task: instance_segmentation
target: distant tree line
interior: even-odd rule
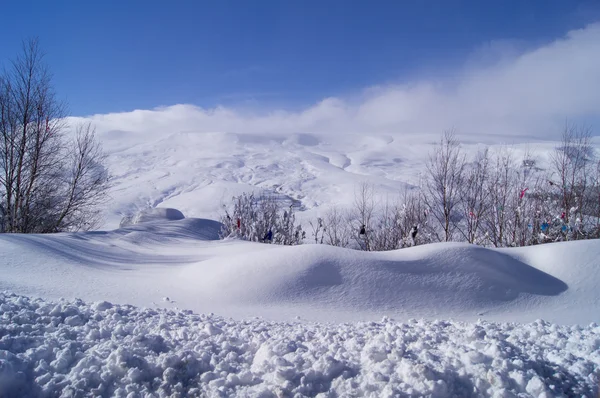
[[[519,158],[511,148],[504,148],[492,154],[487,148],[469,157],[452,131],[446,132],[430,154],[424,175],[419,186],[407,191],[393,201],[377,202],[373,186],[364,183],[355,192],[354,205],[349,208],[333,207],[317,220],[309,223],[311,228],[309,240],[318,243],[369,251],[383,251],[436,242],[465,242],[491,247],[514,247],[561,241],[600,238],[600,164],[591,144],[591,130],[568,124],[563,131],[561,141],[549,156],[549,167],[541,169],[529,152]],[[255,198],[252,194],[235,197],[233,209],[227,212],[222,221],[225,225],[223,236],[235,235],[248,240],[285,244],[300,244],[306,234],[296,223],[293,209],[284,209],[276,202],[265,197]]]
[[[562,241],[600,238],[600,164],[592,146],[590,129],[571,125],[565,127],[560,143],[550,155],[549,167],[543,171],[529,153],[518,159],[513,151],[506,147],[493,155],[485,148],[469,158],[452,132],[445,132],[429,157],[425,174],[419,187],[407,192],[394,203],[376,203],[372,186],[363,184],[355,196],[355,206],[350,209],[333,208],[315,223],[320,227],[312,232],[316,242],[371,251],[392,250],[420,244],[439,242],[465,242],[492,247],[515,247]]]
[[[93,228],[99,220],[100,212],[98,206],[105,199],[109,180],[104,155],[94,136],[94,129],[90,124],[75,126],[75,133],[70,133],[66,121],[66,107],[56,96],[51,81],[51,75],[43,59],[43,55],[36,40],[24,42],[21,54],[9,63],[7,68],[0,74],[0,232],[37,233],[84,230]]]

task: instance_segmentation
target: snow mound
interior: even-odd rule
[[[459,312],[476,314],[481,311],[537,297],[556,296],[566,291],[568,287],[564,282],[505,253],[465,244],[439,244],[384,253],[367,253],[321,245],[307,245],[292,247],[281,247],[254,253],[252,257],[242,254],[228,257],[226,261],[215,259],[185,266],[178,276],[185,280],[195,280],[194,287],[204,299],[269,306],[305,305],[332,310],[374,312],[384,314],[389,312],[432,317]]]
[[[115,230],[83,233],[39,235],[0,234],[0,289],[52,299],[63,297],[78,297],[92,301],[110,298],[118,303],[145,306],[179,307],[200,312],[213,312],[239,319],[260,316],[274,320],[290,320],[298,317],[313,321],[347,321],[380,319],[384,315],[404,320],[412,318],[475,320],[479,318],[498,321],[530,322],[539,318],[562,324],[598,322],[600,311],[600,240],[569,242],[514,249],[493,250],[472,245],[448,243],[422,246],[390,252],[361,252],[316,244],[287,247],[229,239],[219,240],[220,222],[203,219],[188,218],[176,221],[142,223]]]
[[[172,208],[151,208],[140,211],[132,216],[127,216],[123,218],[120,224],[120,227],[125,227],[130,225],[134,225],[142,223],[154,222],[159,221],[168,221],[181,220],[185,218],[182,212],[176,209]]]
[[[412,321],[401,323],[385,318],[379,322],[334,325],[301,323],[275,323],[258,320],[239,322],[211,315],[196,315],[190,311],[145,309],[100,302],[90,305],[80,300],[52,302],[0,292],[0,397],[45,396],[199,396],[222,397],[360,396],[373,397],[423,396],[441,397],[520,396],[597,396],[600,366],[600,328],[595,324],[587,326],[561,326],[541,321],[523,325],[481,322],[470,324],[442,321]]]
[[[321,139],[319,137],[312,134],[302,133],[295,133],[297,134],[292,134],[288,136],[284,143],[294,144],[302,146],[306,146],[310,147],[319,145],[321,143]]]
[[[143,221],[139,223],[108,232],[108,235],[120,235],[122,239],[126,239],[135,244],[134,236],[143,236],[145,241],[161,241],[178,239],[207,240],[216,240],[220,239],[219,233],[223,227],[222,223],[213,220],[197,218],[189,218],[163,222],[159,220],[154,220],[153,222]]]
[[[0,280],[0,288],[13,277],[27,285],[34,284],[44,286],[44,290],[60,289],[64,283],[73,278],[68,290],[81,289],[76,291],[94,290],[87,284],[79,285],[84,282],[83,276],[88,276],[96,286],[103,276],[116,279],[123,279],[119,274],[106,274],[101,271],[131,271],[149,266],[163,268],[198,261],[198,256],[176,250],[170,252],[169,247],[184,243],[196,244],[203,242],[218,240],[222,224],[212,220],[190,218],[177,221],[144,223],[129,226],[112,231],[98,231],[39,235],[7,234],[0,234],[0,247],[5,257],[0,263],[0,269],[4,275],[4,281]],[[143,281],[146,286],[153,281]],[[128,278],[134,277],[128,272]],[[32,273],[36,278],[29,278]],[[107,284],[112,284],[109,278]],[[108,296],[120,293],[114,292]]]

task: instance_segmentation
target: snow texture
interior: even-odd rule
[[[0,294],[0,393],[4,397],[71,396],[104,396],[127,397],[143,396],[276,397],[317,397],[361,396],[372,397],[428,396],[559,397],[596,396],[600,369],[600,328],[595,324],[585,326],[560,326],[539,320],[528,324],[478,322],[470,324],[445,321],[410,321],[402,323],[385,318],[378,322],[363,322],[351,324],[277,323],[257,319],[240,322],[213,315],[197,315],[189,311],[141,308],[111,304],[105,301],[88,304],[80,300],[55,302],[9,294]]]

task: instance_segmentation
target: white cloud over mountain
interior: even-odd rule
[[[222,131],[240,133],[294,133],[299,132],[326,133],[437,133],[452,126],[466,134],[521,135],[541,137],[557,136],[566,119],[591,125],[600,118],[600,22],[581,29],[568,32],[565,36],[550,43],[516,54],[508,45],[500,46],[501,55],[495,63],[476,63],[465,61],[465,67],[452,75],[437,79],[433,78],[367,88],[355,98],[329,97],[300,111],[277,110],[249,111],[232,107],[217,106],[210,109],[184,104],[146,110],[90,116],[86,118],[94,122],[99,132],[124,131],[160,134],[187,131],[207,132]],[[440,71],[444,65],[438,65]]]

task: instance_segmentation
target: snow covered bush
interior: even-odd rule
[[[220,218],[223,225],[221,237],[236,237],[250,241],[286,245],[300,245],[306,236],[301,225],[296,223],[293,203],[287,207],[278,196],[264,194],[259,196],[252,194],[243,194],[233,198],[231,207],[224,206],[224,215]]]

